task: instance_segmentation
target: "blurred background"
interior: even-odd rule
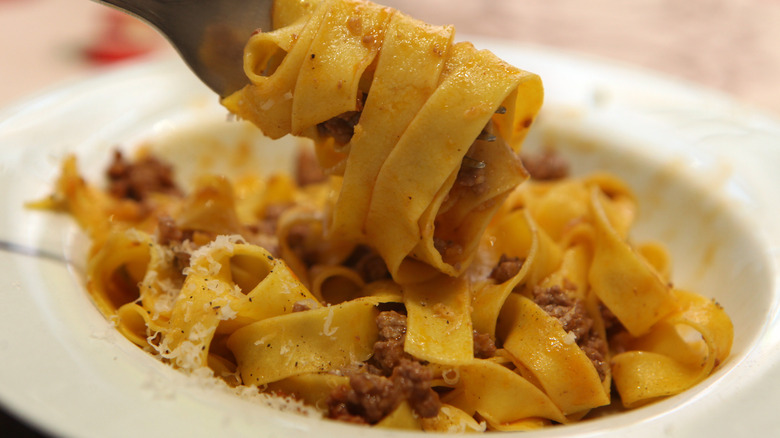
[[[728,94],[740,101],[780,116],[780,0],[384,0],[379,1],[428,22],[438,24],[455,24],[460,36],[476,35],[498,38],[601,58],[655,71],[667,76],[703,85]],[[37,93],[129,63],[160,57],[175,56],[164,40],[143,23],[88,0],[0,0],[0,107],[5,107]],[[12,436],[35,436],[33,432],[8,417],[0,408],[0,429]]]
[[[436,24],[455,24],[460,35],[479,35],[507,39],[523,43],[588,54],[648,69],[725,92],[744,102],[780,115],[780,0],[588,0],[379,0],[421,19]],[[158,56],[171,56],[172,51],[156,33],[141,23],[88,0],[0,0],[0,106],[5,106],[28,95],[118,64]]]

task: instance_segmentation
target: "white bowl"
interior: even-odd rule
[[[198,148],[220,157],[239,138],[247,137],[266,152],[262,167],[283,168],[289,164],[292,140],[273,145],[238,123],[229,123],[216,98],[176,60],[137,65],[58,89],[0,113],[0,274],[0,403],[46,432],[87,437],[166,436],[401,436],[399,432],[365,428],[282,413],[200,385],[188,377],[154,360],[117,333],[93,306],[83,287],[85,239],[69,217],[24,209],[23,203],[48,195],[64,155],[75,152],[88,179],[98,180],[116,145],[131,149],[146,140],[178,160]],[[779,288],[780,198],[775,188],[780,184],[780,123],[721,95],[647,73],[590,59],[497,41],[479,40],[476,45],[490,48],[510,63],[540,74],[545,81],[546,104],[526,145],[530,149],[551,141],[571,160],[576,175],[597,169],[612,171],[625,179],[640,197],[640,217],[633,236],[637,240],[660,239],[672,250],[675,284],[716,299],[724,306],[736,326],[732,356],[705,382],[679,395],[630,412],[531,433],[522,436],[766,436],[780,427],[775,407],[780,401],[780,323],[778,319]],[[174,144],[187,143],[186,151]]]

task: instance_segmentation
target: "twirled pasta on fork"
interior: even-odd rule
[[[275,5],[277,21],[286,21],[276,31],[255,33],[246,47],[245,70],[252,84],[222,101],[235,114],[256,124],[271,139],[290,134],[313,138],[319,161],[331,174],[344,175],[331,226],[334,237],[371,244],[379,251],[397,281],[418,281],[421,276],[441,272],[457,277],[469,264],[485,226],[510,191],[527,177],[516,154],[542,102],[542,85],[538,76],[512,67],[487,51],[478,51],[469,43],[453,43],[454,28],[428,25],[389,8],[361,1],[325,1],[315,6],[316,2],[279,2]],[[286,11],[302,4],[310,5],[310,11],[301,7],[302,17],[295,18],[297,11]]]

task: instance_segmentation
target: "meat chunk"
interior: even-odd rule
[[[608,337],[617,333],[621,332],[625,330],[625,328],[616,316],[607,307],[600,303],[599,308],[604,324]]]
[[[489,335],[485,333],[480,333],[474,330],[473,337],[473,345],[474,357],[484,359],[486,359],[494,356],[496,352],[496,346],[494,341]]]
[[[354,128],[357,124],[362,113],[358,111],[350,111],[330,119],[317,125],[319,135],[323,136],[332,137],[337,144],[342,145],[349,143],[354,134]]]
[[[375,424],[398,407],[403,401],[407,401],[414,411],[421,417],[427,418],[437,416],[441,405],[438,395],[431,387],[432,375],[430,370],[402,349],[406,334],[406,316],[396,311],[383,311],[377,316],[378,340],[374,346],[373,364],[349,372],[350,378],[349,386],[341,386],[334,389],[328,399],[329,418],[358,423]]]
[[[606,344],[593,327],[593,319],[588,315],[583,301],[573,298],[564,290],[557,286],[547,288],[536,288],[533,292],[533,301],[549,314],[560,321],[565,331],[575,334],[577,344],[589,358],[598,372],[601,379],[605,378],[608,365],[605,360],[606,350]]]
[[[373,359],[381,370],[389,375],[393,370],[402,360],[412,358],[404,350],[404,345],[406,330],[406,316],[395,311],[385,311],[379,313],[376,319],[379,337],[377,341],[374,345]]]
[[[193,239],[193,230],[183,230],[179,228],[174,219],[166,215],[157,217],[157,239],[159,244],[163,246],[167,246],[172,249],[174,255],[173,262],[174,268],[179,272],[181,272],[190,265],[190,252],[183,249],[183,242]]]
[[[433,239],[434,248],[441,254],[442,258],[445,262],[449,262],[456,260],[462,256],[463,252],[463,247],[458,243],[454,241],[449,239],[445,239],[434,236]]]
[[[394,369],[390,379],[399,389],[412,408],[420,417],[427,418],[435,417],[438,413],[441,407],[441,403],[437,393],[431,389],[432,372],[418,361],[406,360],[402,360],[396,368]]]
[[[162,193],[174,195],[181,195],[181,191],[174,182],[172,167],[153,156],[147,156],[133,163],[126,161],[121,152],[117,150],[114,154],[114,159],[107,171],[109,182],[109,192],[114,196],[124,199],[129,199],[142,202],[152,193]]]
[[[523,155],[522,162],[532,179],[539,180],[552,180],[561,179],[567,177],[569,173],[569,163],[559,154],[553,150],[547,150],[533,155],[530,154]]]
[[[595,334],[592,330],[582,341],[577,343],[593,364],[597,371],[601,380],[605,379],[609,365],[606,361],[605,354],[606,356],[607,346],[605,340]]]
[[[453,188],[458,187],[462,187],[470,189],[476,195],[483,195],[489,188],[487,183],[488,171],[488,164],[477,157],[481,156],[480,151],[484,151],[486,144],[494,142],[498,139],[494,134],[494,127],[492,121],[489,121],[464,156]]]
[[[338,145],[345,145],[350,142],[354,134],[354,128],[359,122],[361,114],[368,96],[367,94],[360,92],[357,97],[354,111],[348,111],[330,119],[317,125],[319,136],[332,137]]]
[[[402,339],[406,332],[406,316],[396,311],[383,311],[377,316],[376,321],[380,340],[402,340]]]
[[[180,243],[185,240],[185,233],[176,224],[173,218],[167,215],[158,217],[158,243],[161,245],[169,245],[172,243]]]
[[[390,278],[390,273],[384,260],[379,254],[371,253],[365,256],[356,264],[355,268],[365,282],[372,282],[384,279]]]
[[[475,194],[480,195],[484,193],[487,189],[486,180],[487,182],[487,170],[484,162],[477,161],[465,155],[463,162],[456,178],[456,183],[457,185],[470,188]]]
[[[504,283],[519,273],[524,261],[518,257],[509,257],[504,254],[502,254],[498,262],[491,272],[490,277],[495,280],[497,284]]]
[[[385,262],[378,253],[368,246],[362,245],[358,245],[343,264],[354,269],[360,275],[362,279],[368,283],[384,279],[390,278],[390,274]]]
[[[558,319],[561,323],[565,331],[574,333],[577,339],[582,339],[591,329],[593,322],[587,313],[582,300],[576,300],[571,297],[561,288],[557,286],[547,288],[536,288],[533,292],[534,301],[544,310],[550,315]]]
[[[287,237],[287,243],[290,249],[306,266],[310,267],[316,263],[319,256],[319,252],[316,244],[317,236],[311,226],[305,223],[297,223],[290,228]]]
[[[313,151],[306,148],[301,148],[298,153],[296,161],[295,175],[297,184],[301,187],[322,182],[326,179],[326,176],[321,168]]]
[[[403,401],[407,401],[412,408],[420,417],[427,418],[436,416],[441,406],[438,396],[430,387],[432,373],[420,363],[412,360],[404,359],[394,369],[390,377],[382,376],[365,372],[351,374],[349,387],[342,386],[335,389],[330,395],[327,402],[329,409],[329,417],[350,422],[374,424],[378,422],[398,407]]]
[[[358,409],[350,409],[351,404],[350,401],[356,398],[353,394],[353,389],[347,385],[340,385],[333,389],[329,395],[326,401],[328,408],[328,418],[344,422],[359,424],[368,424],[367,419],[360,415],[352,412]]]
[[[262,234],[272,236],[276,235],[278,227],[278,223],[280,216],[294,204],[288,203],[270,203],[264,207],[262,219],[260,221],[253,225],[253,231]]]

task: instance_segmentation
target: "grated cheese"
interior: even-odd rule
[[[192,252],[191,257],[190,266],[183,270],[183,275],[188,275],[192,273],[203,275],[215,275],[219,273],[221,266],[213,257],[214,253],[223,251],[227,254],[232,254],[234,251],[234,244],[246,243],[244,238],[239,235],[219,235],[214,240]]]
[[[329,337],[334,335],[338,331],[339,327],[331,327],[333,320],[334,315],[332,307],[329,307],[329,310],[324,322],[323,330],[322,334]]]
[[[221,320],[231,320],[236,318],[239,313],[230,307],[230,303],[226,303],[220,307],[218,314],[218,318]]]

